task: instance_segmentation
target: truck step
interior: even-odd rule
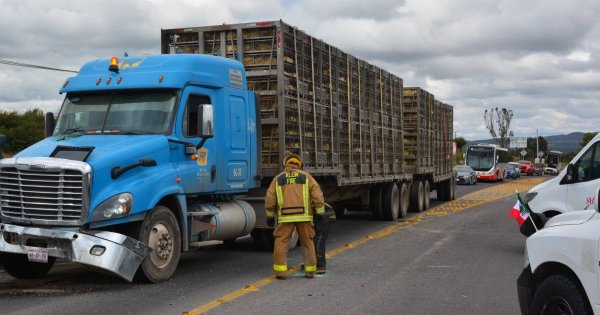
[[[198,211],[196,212],[188,212],[188,217],[208,216],[214,216],[215,214],[214,212],[208,211]]]
[[[203,247],[208,246],[219,245],[223,244],[223,241],[221,240],[211,240],[207,241],[193,242],[188,245],[191,247]]]

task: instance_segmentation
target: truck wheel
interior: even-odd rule
[[[423,191],[423,210],[428,210],[430,206],[430,186],[429,181],[425,180],[423,186],[424,186]]]
[[[398,183],[399,186],[400,184],[399,192],[400,190],[400,202],[399,217],[404,219],[407,215],[409,206],[409,190],[407,185],[405,182]]]
[[[30,279],[42,277],[50,271],[55,261],[55,257],[48,257],[48,263],[42,263],[32,262],[28,260],[27,255],[23,254],[5,253],[0,253],[0,262],[6,272],[12,276],[19,279]]]
[[[382,216],[383,220],[390,221],[395,221],[398,219],[400,203],[400,193],[396,184],[392,182],[385,184],[383,189],[382,198]]]
[[[373,218],[376,220],[381,220],[382,218],[382,194],[383,188],[382,190],[382,185],[376,185],[371,187],[369,195],[369,207],[372,212]]]
[[[449,190],[449,199],[447,200],[455,200],[456,186],[456,182],[455,178],[451,178],[449,182],[450,187]]]
[[[446,180],[439,182],[436,188],[437,198],[438,201],[443,201],[447,200],[447,191],[449,183],[449,180]]]
[[[169,208],[162,206],[158,206],[147,214],[141,226],[139,240],[149,246],[152,250],[142,263],[137,275],[138,279],[146,280],[152,283],[159,283],[170,279],[174,274],[178,264],[181,253],[181,238],[179,226],[176,218]]]
[[[423,211],[423,185],[422,181],[416,181],[412,183],[412,185],[410,195],[410,210],[413,212],[419,212],[419,213]]]
[[[541,283],[534,295],[531,307],[530,314],[592,314],[585,296],[574,282],[566,276],[560,274],[556,274],[548,277]]]

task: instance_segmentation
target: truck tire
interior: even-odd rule
[[[430,186],[429,181],[425,180],[423,183],[423,209],[424,211],[429,209],[430,205]]]
[[[0,262],[6,272],[12,276],[19,279],[32,279],[41,277],[48,273],[55,261],[55,257],[48,257],[48,263],[43,263],[33,262],[29,261],[27,255],[23,254],[5,253],[0,253]]]
[[[398,183],[399,187],[400,195],[400,207],[399,216],[400,218],[404,218],[406,217],[408,213],[409,203],[409,190],[407,184],[404,182],[400,182],[402,183]]]
[[[369,194],[369,207],[372,213],[373,218],[376,220],[382,220],[382,193],[383,189],[382,188],[383,186],[378,184],[371,187]]]
[[[534,294],[529,314],[593,314],[585,296],[576,283],[566,276],[560,274],[556,274],[544,279]]]
[[[456,195],[456,179],[453,177],[452,177],[449,182],[450,183],[449,194],[449,201],[454,200],[455,200]]]
[[[382,212],[382,216],[383,220],[390,221],[395,221],[398,219],[400,204],[400,193],[398,187],[396,183],[390,182],[392,183],[386,183],[383,189],[381,206]]]
[[[181,253],[181,236],[178,221],[170,209],[163,206],[157,206],[146,216],[141,226],[139,236],[139,240],[153,249],[143,261],[136,275],[136,279],[156,283],[164,282],[172,277],[177,267]]]
[[[410,210],[413,212],[417,212],[419,213],[423,211],[423,182],[421,181],[416,181],[412,183],[412,185],[410,195]]]
[[[255,228],[251,233],[255,247],[260,250],[269,251],[273,251],[274,247],[274,235],[273,237],[274,229],[272,228]],[[299,236],[295,229],[288,245],[288,251],[295,249],[298,246]]]
[[[437,198],[438,201],[446,201],[447,199],[447,192],[449,180],[445,180],[438,183],[436,188]]]

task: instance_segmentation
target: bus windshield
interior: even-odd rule
[[[165,134],[168,130],[176,98],[175,93],[170,91],[139,91],[137,92],[107,92],[91,94],[81,94],[71,93],[66,96],[54,132],[54,136],[75,136],[85,134]]]
[[[488,171],[494,167],[495,163],[494,152],[494,148],[488,147],[469,147],[467,153],[466,160],[466,164],[472,168],[476,171]]]

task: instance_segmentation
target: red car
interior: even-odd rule
[[[517,163],[519,163],[519,167],[520,169],[522,174],[526,174],[530,176],[532,176],[534,172],[534,168],[531,162],[526,160],[522,160]]]

